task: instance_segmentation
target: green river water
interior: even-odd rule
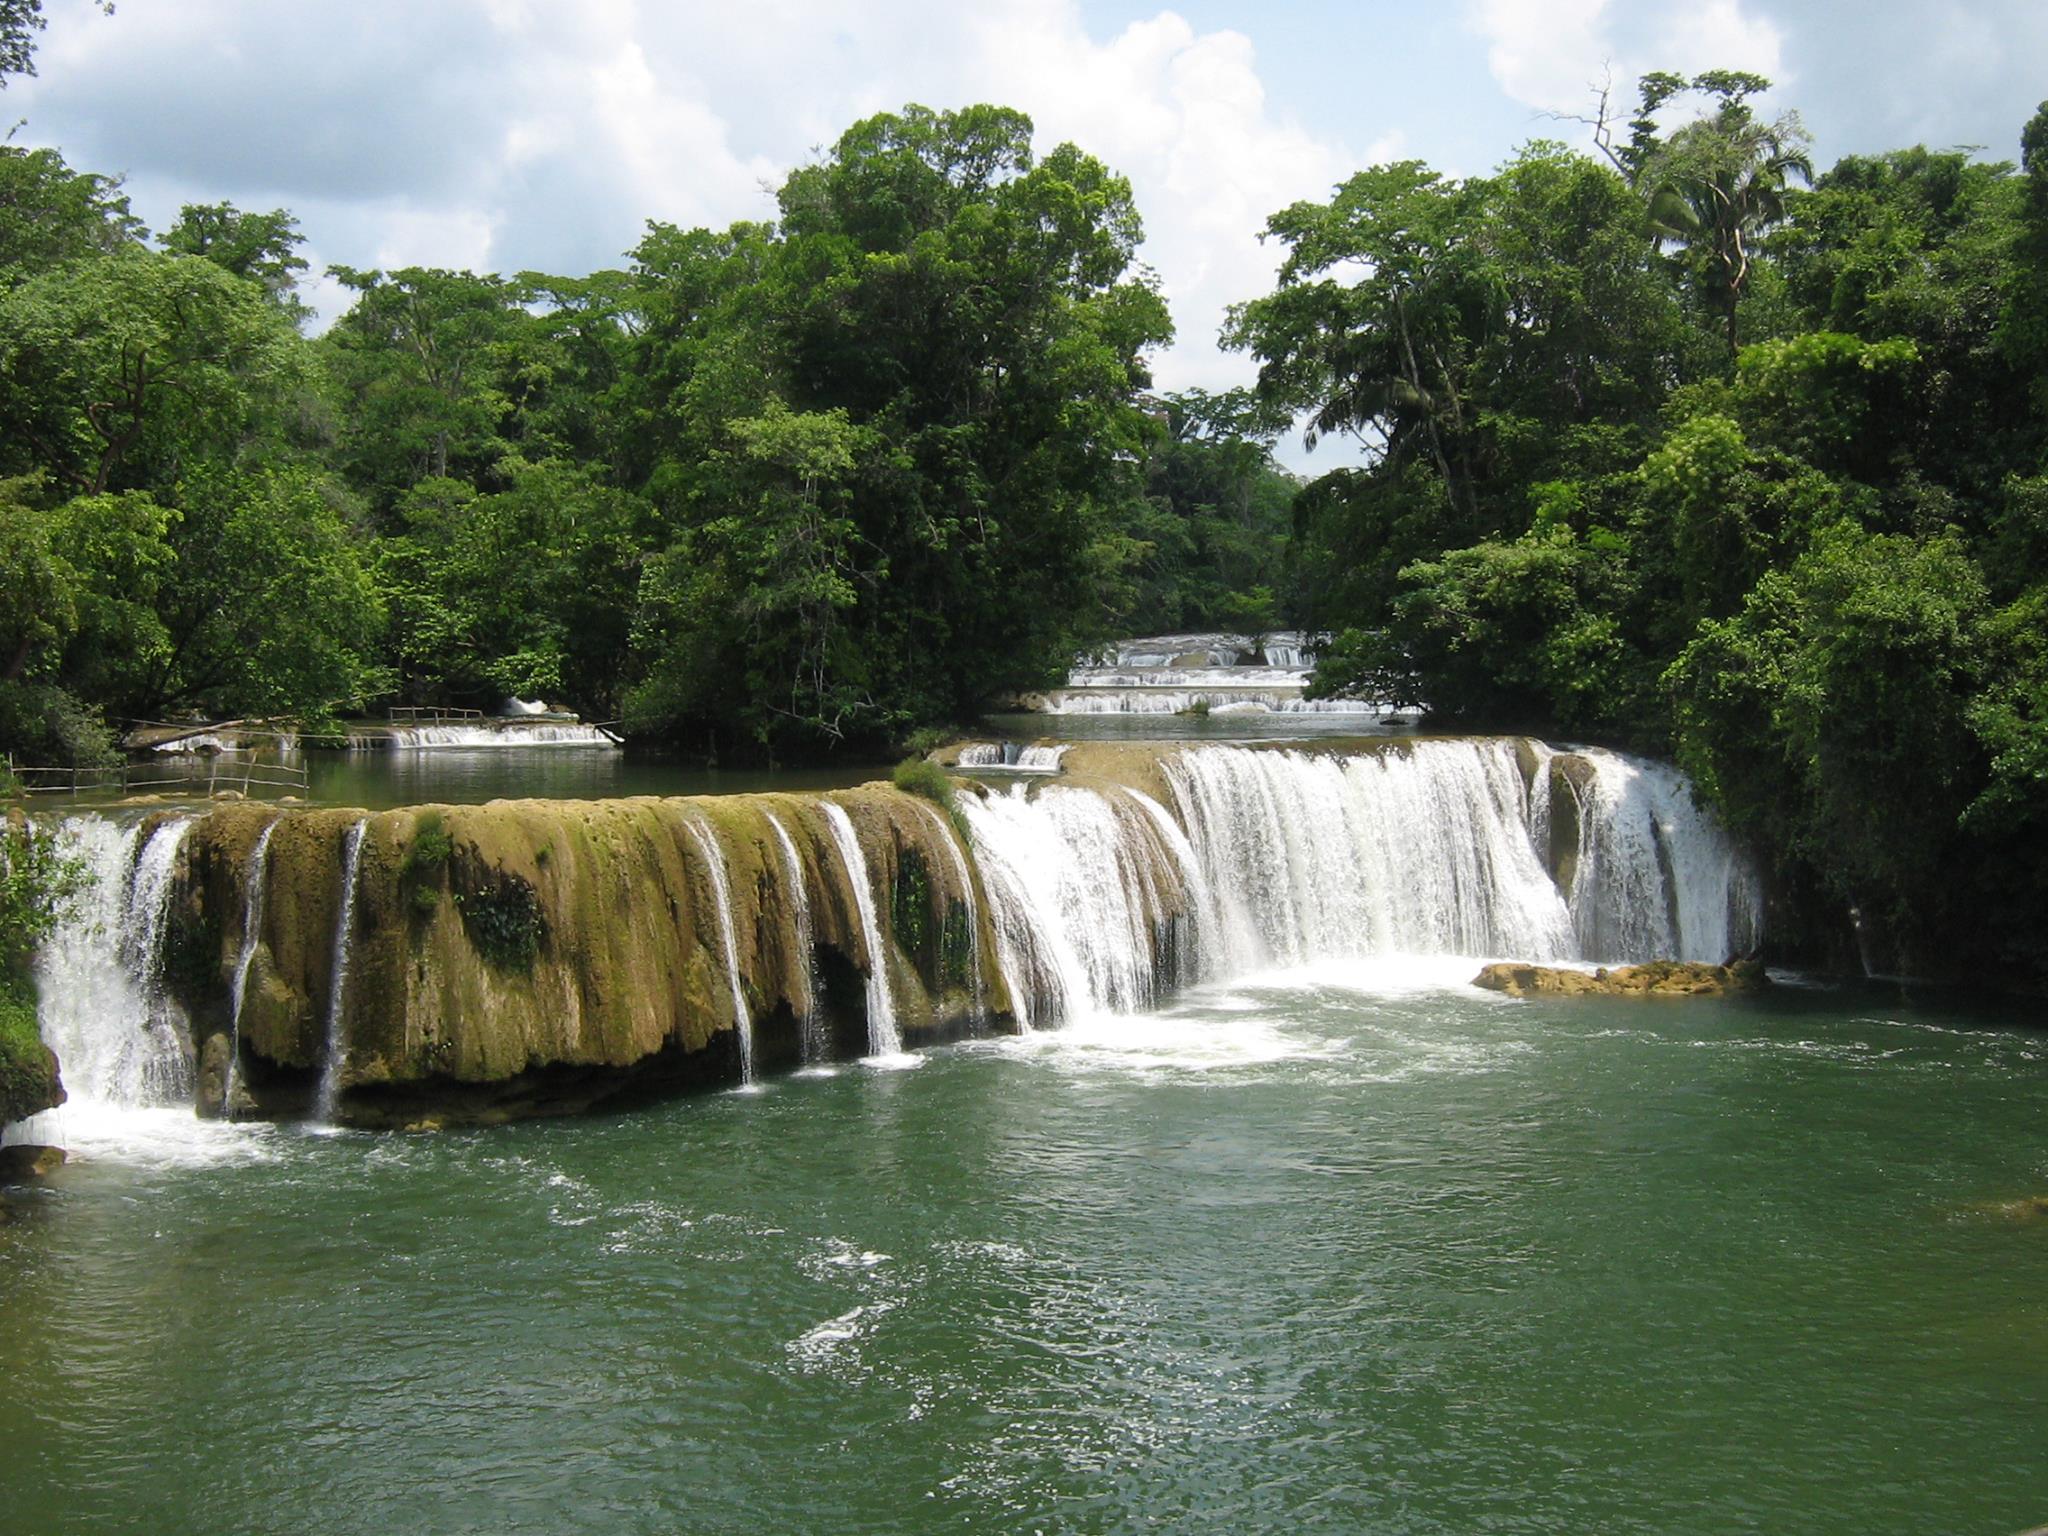
[[[2048,1519],[2048,1223],[2000,1206],[2048,1191],[2048,1042],[2015,1007],[1990,1016],[1890,994],[1783,988],[1764,1001],[1514,1003],[1461,986],[1469,961],[1330,967],[1194,991],[1152,1015],[928,1052],[911,1071],[854,1066],[603,1118],[414,1137],[201,1126],[171,1111],[69,1126],[74,1160],[0,1228],[0,1522],[6,1533],[769,1532],[1983,1533],[2004,1536]]]

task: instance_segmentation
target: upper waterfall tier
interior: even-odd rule
[[[1137,1011],[1186,982],[1323,959],[1394,952],[1556,960],[1724,959],[1757,943],[1757,891],[1746,866],[1671,768],[1600,751],[1561,751],[1527,739],[1360,741],[1321,748],[1088,743],[1043,755],[1057,771],[999,785],[959,782],[957,817],[883,784],[819,795],[497,803],[377,812],[234,807],[124,827],[80,817],[67,834],[92,865],[92,892],[43,952],[43,1033],[87,1096],[132,1102],[193,1097],[205,1110],[374,1122],[489,1118],[583,1107],[628,1087],[725,1080],[827,1057],[864,1055],[983,1029],[1036,1028],[1101,1010]]]

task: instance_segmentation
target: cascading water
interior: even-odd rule
[[[938,842],[946,851],[958,888],[962,893],[969,938],[969,971],[974,1021],[979,1022],[986,1018],[979,911],[974,882],[965,857],[956,842],[954,829],[936,807],[919,799],[917,806],[933,824]]]
[[[1390,707],[1374,701],[1343,699],[1306,700],[1296,691],[1274,688],[1165,688],[1111,685],[1054,690],[1042,695],[1044,713],[1075,715],[1173,715],[1199,710],[1214,714],[1324,714],[1374,716],[1387,712]]]
[[[1581,956],[1596,961],[1622,961],[1658,955],[1717,963],[1755,948],[1759,894],[1753,875],[1735,855],[1723,830],[1696,805],[1688,780],[1668,766],[1608,752],[1584,752],[1593,769],[1579,806],[1578,858],[1569,898]]]
[[[1000,969],[1020,1024],[1025,1028],[1090,1012],[1135,1010],[1151,1002],[1157,991],[1158,926],[1188,912],[1188,895],[1179,861],[1135,793],[1049,786],[1035,796],[1022,784],[1008,793],[962,797],[987,892]]]
[[[242,939],[231,990],[229,1044],[222,1089],[221,1114],[223,1119],[232,1119],[236,1068],[240,1050],[240,1028],[248,978],[261,937],[270,840],[280,822],[274,818],[263,829],[252,849],[245,873],[245,901],[242,919]]]
[[[826,1055],[826,1042],[817,1009],[818,982],[815,972],[813,924],[803,866],[792,836],[780,818],[771,811],[765,814],[779,844],[784,873],[784,888],[792,909],[792,921],[804,984],[799,1016],[800,1061],[807,1066],[822,1062]]]
[[[1572,958],[1576,952],[1569,911],[1537,855],[1528,830],[1523,782],[1511,743],[1496,741],[1417,742],[1411,750],[1355,756],[1217,749],[1186,753],[1166,763],[1166,776],[1211,887],[1224,894],[1221,948],[1227,968],[1377,953],[1508,955],[1539,960]]]
[[[856,907],[869,964],[865,990],[871,1054],[878,1057],[900,1056],[902,1049],[889,982],[888,965],[865,858],[852,821],[842,806],[827,800],[820,805],[845,870]]]
[[[1590,784],[1577,821],[1576,870],[1569,890],[1561,893],[1542,862],[1556,809],[1548,750],[1536,745],[1535,791],[1526,788],[1512,742],[1476,740],[1415,743],[1406,749],[1351,757],[1224,748],[1185,753],[1167,762],[1165,772],[1212,887],[1223,894],[1225,967],[1375,953],[1453,954],[1615,962],[1667,958],[1717,962],[1754,943],[1755,883],[1725,836],[1693,803],[1688,783],[1674,770],[1597,750],[1575,753]]]
[[[387,729],[349,733],[345,743],[348,750],[417,750],[435,748],[489,748],[547,746],[617,748],[619,741],[595,727],[581,724],[511,720],[500,724],[396,726]]]
[[[345,1005],[362,851],[369,822],[363,817],[351,826],[345,840],[341,894],[333,950],[322,1068],[316,1096],[316,1118],[325,1125],[334,1123],[341,1073],[346,1058]]]
[[[66,1088],[73,1101],[134,1108],[190,1101],[193,1080],[188,1032],[177,1006],[162,993],[163,937],[179,851],[192,822],[182,819],[164,821],[144,840],[142,827],[91,816],[64,821],[59,831],[63,852],[83,865],[85,877],[80,894],[38,952],[39,1032],[58,1056]]]
[[[930,999],[893,966],[888,878],[870,863],[848,804],[826,800],[750,808],[774,832],[781,900],[740,912],[735,880],[717,825],[688,803],[630,814],[678,818],[717,920],[676,935],[692,965],[701,941],[730,986],[742,1081],[757,1073],[750,987],[763,1007],[799,1013],[802,1060],[817,1065],[829,1054],[814,901],[830,897],[830,943],[864,966],[870,1056],[900,1057],[899,1007],[924,1030],[986,1019],[995,977],[1020,1028],[1147,1009],[1173,986],[1332,959],[1422,955],[1609,963],[1664,958],[1718,961],[1755,947],[1759,904],[1755,879],[1674,769],[1598,750],[1558,751],[1529,740],[1410,741],[1375,751],[1177,747],[1135,762],[1161,798],[1092,774],[1133,765],[1125,755],[1076,749],[1081,771],[959,796],[965,839],[928,803],[863,789],[849,803],[916,836],[934,886],[964,905],[970,944],[941,945],[954,967],[966,947],[971,991],[955,969]],[[226,1008],[225,1114],[237,1105],[243,1028],[259,978],[295,1009],[325,1008],[318,1113],[332,1122],[374,942],[393,935],[357,922],[390,870],[366,868],[367,820],[310,830],[289,811],[255,831],[241,810],[220,821],[77,819],[64,825],[65,846],[91,873],[82,902],[40,951],[41,1023],[76,1100],[133,1106],[192,1100],[192,1031],[163,985],[170,913],[183,943],[224,930],[235,944]],[[241,892],[210,911],[211,879],[174,892],[187,832],[204,824],[207,870],[244,848]],[[288,904],[338,876],[342,886],[332,933],[287,945]],[[424,972],[406,1005],[462,1025],[466,1001]],[[628,845],[601,843],[577,879],[620,886],[604,863]],[[209,957],[180,949],[179,985],[205,990]],[[776,976],[741,954],[740,938],[795,961]],[[562,955],[574,955],[583,900],[562,901]],[[268,919],[280,942],[276,977],[256,966]],[[339,871],[304,864],[312,851],[340,849]],[[272,833],[289,824],[275,872]]]
[[[1018,772],[1055,773],[1059,771],[1062,759],[1069,749],[1067,745],[1023,745],[1016,743],[979,743],[962,747],[956,758],[956,765],[962,768],[1007,768]]]
[[[737,941],[724,855],[713,831],[693,820],[686,825],[701,854],[714,891],[720,936],[733,1007],[743,1086],[753,1083],[755,1071],[751,1016],[742,990]]]

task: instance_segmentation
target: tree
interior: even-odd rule
[[[1787,191],[1793,179],[1812,181],[1807,134],[1793,113],[1767,123],[1756,118],[1746,99],[1770,86],[1762,77],[1732,71],[1709,71],[1693,77],[1692,87],[1719,102],[1711,114],[1687,124],[1664,141],[1642,143],[1637,181],[1647,195],[1651,228],[1659,237],[1675,240],[1685,248],[1687,273],[1702,304],[1720,318],[1730,362],[1739,350],[1738,311],[1754,270],[1757,247],[1762,235],[1785,217]],[[1645,118],[1668,93],[1669,76],[1645,78]]]
[[[850,513],[853,484],[863,461],[881,450],[879,434],[851,425],[846,412],[795,413],[773,398],[760,416],[729,422],[734,446],[722,455],[734,512],[695,527],[682,543],[649,568],[641,589],[640,643],[654,652],[653,668],[634,694],[632,718],[660,726],[699,714],[730,711],[759,740],[814,735],[830,743],[844,738],[850,720],[875,708],[874,670],[853,643],[849,611],[879,582]],[[738,678],[714,663],[736,641],[746,669]]]
[[[1937,895],[1961,815],[1973,800],[1982,770],[1966,720],[1981,661],[1979,631],[1986,601],[1983,579],[1958,540],[1869,533],[1846,522],[1819,531],[1799,558],[1761,578],[1736,617],[1704,623],[1667,675],[1677,703],[1679,758],[1735,825],[1782,861],[1814,869],[1834,896],[1897,932],[1921,955],[1952,913]]]
[[[404,490],[424,478],[483,478],[509,446],[500,433],[509,405],[499,373],[500,350],[523,320],[523,289],[496,276],[416,268],[385,272],[336,266],[328,272],[358,296],[351,308],[322,339],[342,408],[337,457],[349,479],[369,494],[379,514],[387,513]]]
[[[268,399],[294,386],[301,364],[294,333],[256,287],[201,259],[153,252],[127,244],[55,265],[0,295],[0,470],[36,470],[84,493],[175,479],[183,461],[237,445],[254,429]]]
[[[2044,102],[2022,131],[2023,198],[2013,239],[2014,279],[2001,322],[1999,337],[2003,351],[2019,369],[2033,377],[2037,412],[2048,397],[2048,102]]]
[[[184,205],[178,222],[162,234],[162,247],[175,253],[205,258],[236,276],[258,282],[276,305],[297,323],[311,314],[296,296],[297,277],[309,265],[296,251],[305,242],[294,217],[282,208],[265,213],[246,213],[227,203]]]
[[[1375,629],[1383,623],[1403,567],[1479,540],[1516,538],[1530,525],[1530,486],[1632,466],[1655,431],[1657,411],[1673,379],[1695,373],[1693,338],[1643,236],[1641,203],[1620,177],[1585,157],[1539,142],[1493,176],[1452,183],[1414,162],[1366,170],[1343,184],[1328,204],[1298,203],[1269,220],[1268,233],[1288,245],[1274,293],[1234,310],[1224,340],[1259,359],[1259,397],[1269,411],[1309,414],[1312,432],[1352,431],[1374,451],[1371,465],[1323,477],[1297,503],[1300,618],[1313,627]]]
[[[942,114],[914,106],[855,124],[819,162],[797,170],[780,191],[780,228],[740,225],[723,234],[654,228],[635,256],[644,281],[633,396],[660,448],[646,482],[673,540],[650,569],[644,637],[649,680],[683,675],[678,657],[711,640],[705,625],[676,618],[679,604],[716,603],[713,613],[760,613],[730,581],[766,583],[757,595],[809,590],[797,627],[813,639],[831,625],[832,644],[811,647],[810,705],[785,718],[789,661],[733,632],[717,651],[716,675],[774,679],[775,707],[766,714],[688,694],[714,731],[760,750],[791,744],[879,746],[909,723],[964,717],[1004,690],[1040,685],[1100,630],[1095,587],[1129,551],[1115,525],[1138,491],[1140,453],[1150,427],[1134,396],[1146,382],[1141,353],[1169,333],[1163,303],[1131,269],[1140,228],[1127,183],[1069,145],[1035,156],[1028,118],[993,106]],[[789,533],[814,516],[831,529],[829,568],[860,591],[858,603],[841,609],[832,583],[788,574]],[[845,474],[806,477],[796,466],[839,430],[861,445]],[[760,517],[771,532],[734,541],[735,519]],[[683,693],[667,689],[663,709],[681,732]],[[800,488],[808,477],[819,497],[813,512]]]
[[[10,287],[63,262],[105,252],[140,241],[147,231],[131,212],[119,179],[72,171],[57,151],[0,144],[0,288]]]

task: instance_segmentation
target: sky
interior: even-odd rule
[[[75,168],[123,174],[137,213],[160,229],[189,201],[292,210],[314,269],[413,265],[576,274],[620,264],[650,218],[688,226],[773,217],[778,182],[860,117],[915,101],[938,109],[992,100],[1030,113],[1042,148],[1070,139],[1130,178],[1148,233],[1143,253],[1172,309],[1178,336],[1152,360],[1160,389],[1248,384],[1254,365],[1215,342],[1226,305],[1267,292],[1279,253],[1258,238],[1268,215],[1298,199],[1322,199],[1352,171],[1390,159],[1420,159],[1451,175],[1486,173],[1534,136],[1585,142],[1584,127],[1555,114],[1589,113],[1602,79],[1625,110],[1640,73],[1741,67],[1777,81],[1766,108],[1798,111],[1814,138],[1815,164],[1921,142],[2016,159],[2019,130],[2048,90],[2048,0],[1264,0],[1188,0],[1175,6],[1102,0],[123,0],[109,17],[87,0],[48,0],[37,78],[12,80],[0,102],[17,144],[58,146]],[[326,320],[346,306],[338,284],[316,275],[307,296]],[[1299,468],[1330,468],[1293,445],[1282,455]]]

